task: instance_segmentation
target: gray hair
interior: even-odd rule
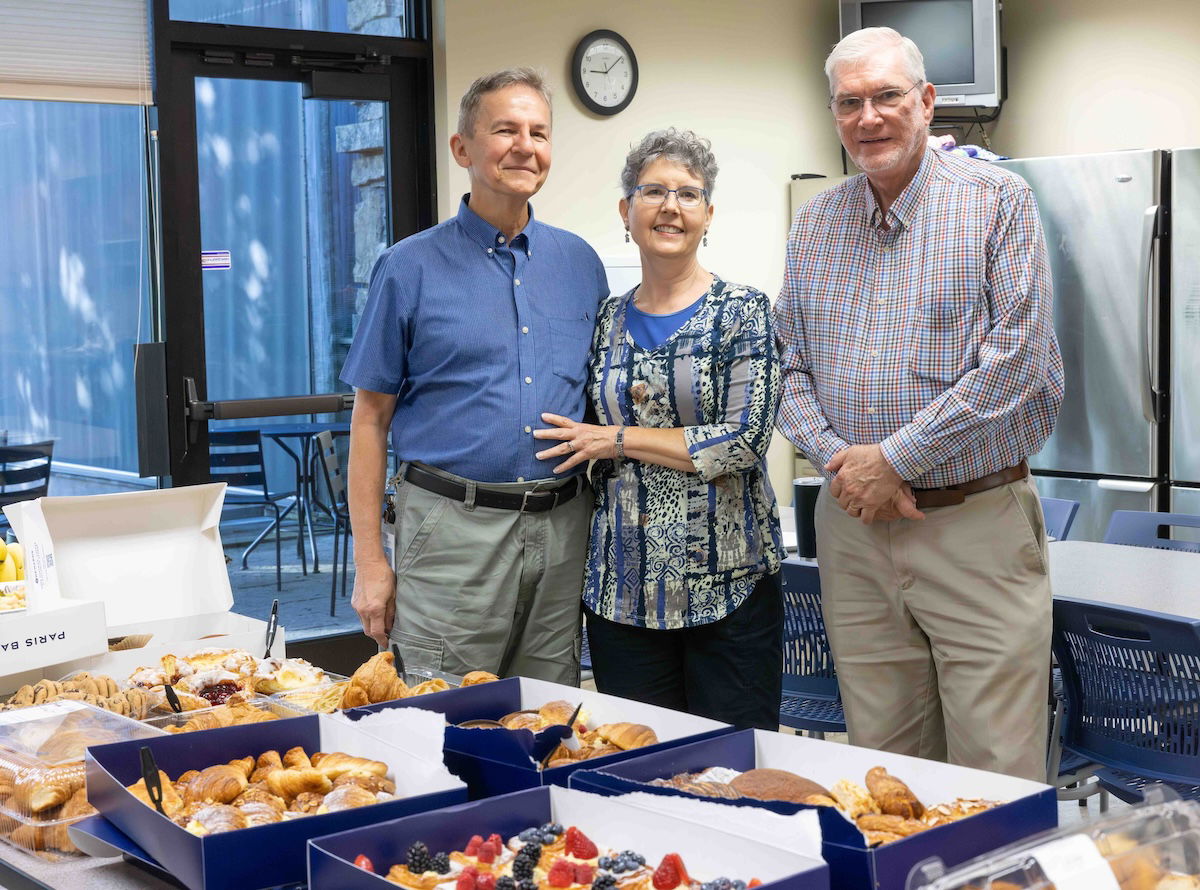
[[[529,67],[511,67],[481,76],[472,83],[460,100],[457,125],[457,132],[463,136],[473,136],[480,104],[486,94],[500,90],[510,86],[523,85],[538,93],[545,102],[548,108],[552,109],[551,93],[541,72]]]
[[[677,163],[702,180],[710,198],[714,189],[718,168],[709,140],[700,137],[690,130],[679,130],[673,127],[648,133],[628,154],[621,176],[621,186],[626,197],[631,196],[645,167],[657,160],[663,159]]]
[[[858,62],[868,58],[880,49],[899,47],[902,51],[908,75],[914,83],[924,81],[926,77],[923,55],[915,43],[892,28],[884,27],[872,27],[858,30],[844,37],[833,49],[826,60],[824,69],[829,83],[831,95],[834,91],[834,73],[838,65]]]

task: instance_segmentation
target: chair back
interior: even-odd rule
[[[1044,517],[1047,535],[1057,540],[1066,540],[1080,505],[1079,501],[1046,497],[1040,497]]]
[[[1194,784],[1200,781],[1200,620],[1123,607],[1059,598],[1054,599],[1053,649],[1062,673],[1067,716],[1063,737],[1064,745],[1092,761],[1149,778]]]
[[[261,432],[257,430],[209,430],[210,476],[212,482],[224,482],[231,488],[261,490],[264,501],[269,499]]]
[[[1200,528],[1200,516],[1190,514],[1119,510],[1113,512],[1104,539],[1105,543],[1122,544],[1160,549],[1200,553],[1200,542],[1173,540],[1162,536],[1173,526]]]
[[[792,585],[784,584],[784,599],[783,692],[835,701],[840,697],[833,659],[830,651],[822,613],[819,583],[816,590],[795,590]]]
[[[13,446],[0,446],[0,508],[20,501],[36,499],[47,495],[51,472],[54,441],[44,441],[27,445]],[[0,513],[0,522],[5,518]]]
[[[315,436],[317,447],[317,461],[321,468],[326,487],[331,499],[331,503],[339,512],[343,512],[346,504],[346,481],[341,467],[332,432],[328,431],[322,431]]]

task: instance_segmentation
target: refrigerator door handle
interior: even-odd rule
[[[1141,237],[1140,257],[1142,265],[1138,342],[1139,346],[1139,367],[1143,375],[1142,398],[1142,409],[1145,420],[1152,424],[1158,423],[1158,375],[1157,334],[1158,330],[1157,291],[1153,281],[1155,241],[1159,231],[1160,205],[1147,207],[1144,213]]]

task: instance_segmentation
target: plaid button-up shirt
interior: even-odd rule
[[[1008,467],[1039,451],[1053,429],[1064,390],[1063,366],[1053,327],[1052,292],[1045,243],[1032,190],[1016,174],[978,161],[928,149],[916,176],[887,212],[886,225],[864,174],[811,199],[797,213],[788,239],[786,279],[774,313],[785,379],[778,428],[820,468],[839,450],[854,444],[878,443],[899,475],[920,489],[962,483]]]

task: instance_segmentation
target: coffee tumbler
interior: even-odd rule
[[[815,507],[824,479],[818,476],[794,478],[794,499],[793,506],[797,535],[798,557],[812,559],[816,556]]]

